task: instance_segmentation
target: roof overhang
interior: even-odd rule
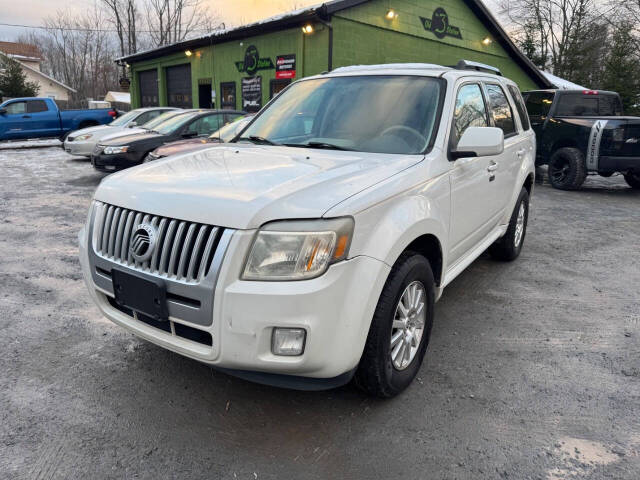
[[[219,31],[205,36],[149,50],[118,58],[116,62],[135,63],[153,59],[167,55],[234,40],[242,40],[251,36],[279,31],[284,29],[298,27],[306,22],[320,19],[326,21],[335,13],[365,3],[371,0],[334,0],[322,4],[295,11],[258,22],[232,29]],[[542,88],[549,88],[553,86],[533,63],[520,51],[481,0],[464,0],[471,10],[483,23],[490,33],[516,63]]]

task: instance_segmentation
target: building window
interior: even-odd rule
[[[236,108],[236,86],[235,82],[223,82],[220,84],[221,96],[221,105],[222,109],[232,109],[232,110]]]
[[[270,99],[271,99],[283,90],[287,86],[291,83],[291,79],[271,79],[270,82]]]

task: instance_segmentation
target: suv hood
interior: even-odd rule
[[[256,228],[271,220],[293,218],[320,218],[327,210],[349,197],[421,161],[424,155],[396,155],[243,144],[228,144],[144,164],[109,176],[100,185],[95,194],[95,200],[151,214],[238,229]]]

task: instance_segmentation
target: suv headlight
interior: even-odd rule
[[[354,220],[350,217],[332,219],[283,221],[272,222],[262,227],[255,238],[243,272],[242,280],[276,281],[304,280],[317,277],[325,273],[330,264],[346,259],[353,234]]]
[[[114,154],[125,153],[128,151],[129,147],[127,146],[109,146],[105,148],[103,153],[108,155],[110,154]]]

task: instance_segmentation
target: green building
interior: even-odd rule
[[[216,32],[205,36],[118,59],[130,66],[132,107],[165,105],[188,108],[226,108],[256,111],[291,81],[346,65],[415,62],[454,65],[462,58],[498,67],[504,75],[517,82],[522,90],[551,87],[548,82],[531,62],[519,51],[480,0],[334,0],[323,4],[238,28]]]

